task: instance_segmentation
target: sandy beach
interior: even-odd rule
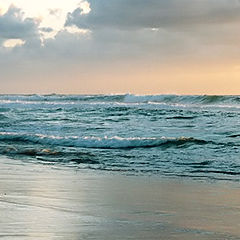
[[[240,239],[240,233],[239,223],[240,219],[240,198],[239,200],[240,190],[238,183],[227,183],[223,182],[211,183],[183,179],[163,179],[155,177],[137,176],[125,176],[117,174],[94,171],[77,170],[69,167],[37,164],[7,159],[0,159],[0,210],[1,214],[0,221],[0,238],[5,239],[128,239],[202,239]]]

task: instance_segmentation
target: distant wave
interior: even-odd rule
[[[124,98],[124,102],[129,103],[141,103],[156,102],[160,103],[185,104],[235,104],[240,104],[240,96],[209,95],[138,95],[127,94]]]
[[[114,102],[120,102],[124,100],[125,95],[120,95],[116,94],[106,95],[101,94],[99,95],[65,95],[59,94],[42,95],[35,94],[31,95],[0,95],[0,101],[4,103],[4,102],[15,103],[27,102],[31,103],[46,102],[57,102],[55,103],[64,102]]]
[[[110,149],[133,148],[148,148],[162,146],[177,146],[187,144],[207,144],[206,141],[188,137],[170,138],[165,137],[157,138],[144,138],[138,137],[124,138],[116,136],[112,137],[102,137],[104,138],[96,137],[90,137],[88,136],[84,137],[80,137],[74,136],[68,137],[50,136],[37,134],[35,135],[20,134],[14,133],[8,133],[0,132],[0,142],[8,141],[9,142],[15,142],[34,143],[38,144],[68,147],[94,148]]]
[[[89,103],[108,103],[112,102],[119,103],[154,103],[177,104],[201,104],[206,105],[213,104],[213,105],[217,104],[232,105],[240,104],[240,96],[214,95],[141,95],[127,94],[97,95],[60,95],[56,94],[44,95],[0,95],[0,103],[18,103],[18,104],[22,103],[35,104],[43,102],[51,104],[66,103],[64,104],[75,103],[82,103],[80,102]]]

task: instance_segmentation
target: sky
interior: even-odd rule
[[[240,94],[240,0],[110,0],[40,0],[0,0],[0,93],[35,93],[98,94],[121,93],[150,94]]]

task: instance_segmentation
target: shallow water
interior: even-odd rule
[[[165,95],[143,96],[129,95],[53,95],[0,95],[0,154],[13,159],[19,159],[50,164],[61,164],[83,168],[122,172],[130,174],[156,174],[162,176],[233,180],[238,181],[240,177],[240,162],[239,157],[240,135],[240,96],[187,96]]]

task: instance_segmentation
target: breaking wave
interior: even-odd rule
[[[71,136],[71,137],[50,136],[37,134],[33,135],[22,134],[12,133],[5,133],[1,132],[0,135],[0,142],[10,142],[33,143],[37,144],[57,146],[68,147],[95,148],[110,149],[138,148],[148,148],[162,146],[177,146],[187,144],[207,144],[206,141],[193,138],[189,137],[169,138],[165,137],[157,138],[144,138],[138,137],[124,138],[116,136],[112,137],[102,137],[104,138],[96,137],[92,137],[88,136],[84,137]]]
[[[124,98],[124,102],[129,103],[144,103],[155,102],[159,103],[184,104],[240,104],[240,96],[209,95],[138,95],[126,94]]]
[[[59,95],[55,94],[45,95],[38,95],[0,95],[0,103],[4,104],[9,103],[14,103],[21,104],[19,103],[28,104],[34,104],[43,102],[51,104],[55,103],[56,104],[63,103],[67,104],[82,103],[107,103],[111,102],[120,103],[152,103],[179,104],[214,104],[240,104],[240,96],[214,95],[145,95],[123,94],[99,95]]]

